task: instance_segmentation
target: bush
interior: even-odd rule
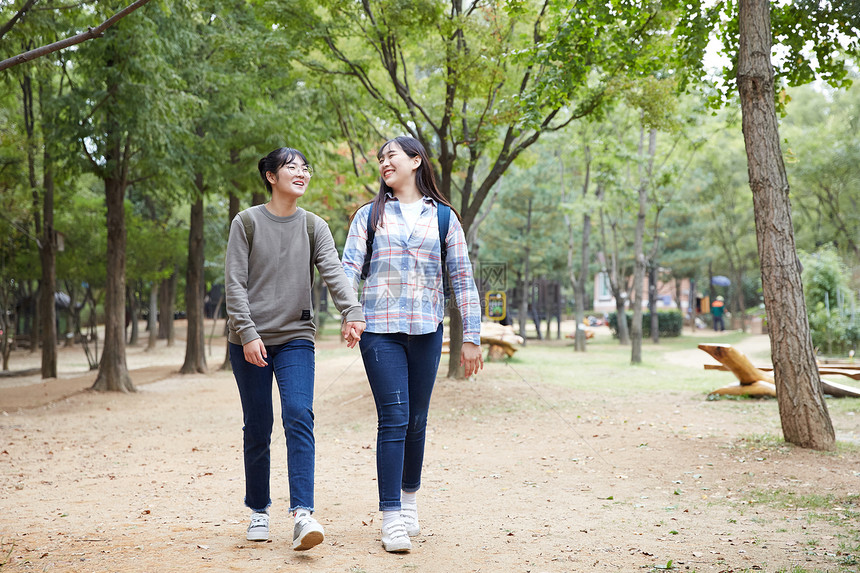
[[[843,355],[852,349],[856,349],[860,340],[860,323],[853,321],[851,316],[844,315],[836,309],[832,309],[828,313],[823,303],[818,303],[815,308],[808,310],[812,341],[818,352],[830,355]]]
[[[681,313],[676,311],[658,311],[658,328],[660,337],[677,337],[681,335],[683,327],[683,317]],[[644,311],[642,315],[642,323],[643,337],[650,337],[651,312]],[[616,311],[609,313],[609,326],[615,338],[619,337],[617,328],[618,324]],[[627,318],[628,332],[632,322],[632,311],[625,314]]]
[[[860,323],[854,313],[855,303],[854,294],[850,286],[851,273],[841,260],[835,249],[827,245],[810,254],[800,251],[799,256],[803,266],[802,279],[813,345],[822,353],[836,355],[843,355],[852,349],[856,349],[860,340]]]

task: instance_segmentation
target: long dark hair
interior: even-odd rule
[[[381,159],[384,151],[390,144],[395,143],[399,145],[405,154],[411,158],[418,156],[422,159],[415,174],[417,188],[422,194],[450,207],[459,220],[460,216],[448,200],[440,192],[437,186],[435,175],[430,163],[428,155],[424,147],[419,140],[409,136],[399,136],[385,142],[379,149],[376,159]],[[382,224],[384,208],[388,193],[393,191],[380,176],[380,188],[378,194],[371,202],[372,228],[376,229]]]
[[[296,149],[288,147],[283,147],[274,150],[258,161],[258,168],[262,180],[266,187],[267,191],[271,194],[272,190],[271,184],[266,177],[266,173],[270,172],[274,174],[277,180],[278,173],[281,168],[292,161],[296,158],[299,157],[305,166],[309,166],[307,159],[302,152]]]

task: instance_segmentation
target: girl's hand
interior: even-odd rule
[[[246,361],[259,367],[264,367],[268,364],[266,363],[267,353],[265,347],[260,338],[258,338],[243,345],[243,350]]]
[[[360,340],[366,325],[366,322],[357,321],[352,322],[347,322],[342,325],[342,334],[349,348],[353,348]]]
[[[465,376],[468,378],[483,368],[482,350],[480,346],[469,342],[463,342],[461,353],[460,365],[465,367]]]

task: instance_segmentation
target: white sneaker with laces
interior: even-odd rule
[[[406,527],[402,519],[398,519],[386,526],[382,526],[382,543],[386,551],[394,553],[407,552],[412,549],[412,545],[408,535]]]
[[[294,528],[293,550],[298,551],[308,550],[324,541],[324,531],[322,526],[312,517],[308,514],[303,514],[297,517]]]
[[[250,541],[267,541],[269,536],[269,515],[264,512],[253,512],[250,519],[246,537]]]
[[[413,504],[404,504],[401,505],[400,516],[404,523],[406,530],[408,536],[413,537],[420,534],[420,527],[418,519],[417,505]]]

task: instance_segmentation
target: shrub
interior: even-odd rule
[[[683,327],[683,317],[681,313],[676,311],[658,311],[658,328],[660,337],[677,337],[681,335]],[[650,337],[651,313],[645,310],[642,315],[642,323],[643,337]],[[609,313],[609,325],[614,337],[618,338],[618,324],[616,311]],[[628,331],[632,322],[632,312],[626,312]]]
[[[840,259],[838,254],[832,246],[827,245],[810,254],[800,251],[799,256],[803,266],[802,279],[813,344],[820,352],[828,354],[844,354],[851,349],[855,349],[860,341],[860,322],[854,313],[855,299],[850,284],[850,272]]]

